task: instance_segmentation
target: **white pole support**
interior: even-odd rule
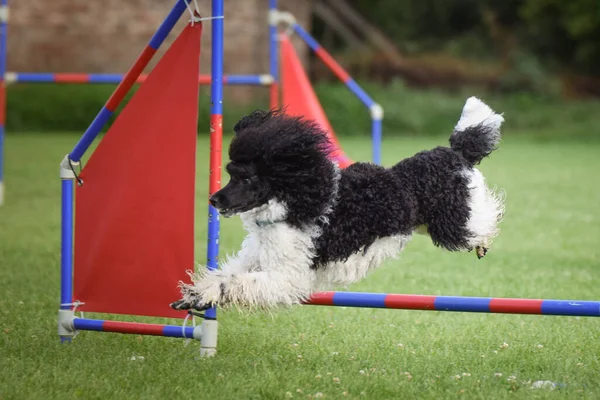
[[[73,170],[74,168],[79,166],[80,163],[78,162],[73,161],[69,159],[69,155],[67,154],[63,159],[60,164],[60,178],[64,180],[69,179],[73,179],[73,181],[76,177],[75,174]]]
[[[382,120],[384,112],[382,106],[376,103],[370,107],[370,111],[371,117],[374,120]]]
[[[0,7],[0,22],[6,23],[9,19],[9,9],[7,5],[3,5],[1,6]]]
[[[61,338],[61,342],[70,341],[76,335],[76,331],[74,328],[73,323],[74,317],[75,319],[74,311],[69,309],[59,309],[58,314],[58,334]]]
[[[281,24],[283,24],[289,27],[296,24],[296,19],[292,13],[276,10],[270,10],[268,20],[269,18],[269,25],[274,26]]]
[[[259,74],[259,78],[261,85],[266,86],[270,85],[274,83],[274,79],[272,75],[268,74],[261,74],[260,76]]]
[[[205,319],[201,325],[200,348],[200,357],[211,357],[216,355],[217,348],[217,344],[218,324],[217,320],[207,320]],[[199,339],[196,336],[196,332],[194,329],[194,338]]]

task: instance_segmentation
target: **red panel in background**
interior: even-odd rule
[[[286,109],[286,114],[297,116],[302,116],[315,121],[319,124],[327,131],[330,141],[335,146],[330,157],[337,161],[342,169],[353,163],[342,150],[333,130],[319,101],[312,87],[300,60],[292,44],[287,37],[281,40],[282,81],[283,105]]]
[[[85,303],[80,309],[84,311],[166,317],[182,317],[182,313],[171,309],[168,304],[180,298],[178,282],[188,280],[185,270],[194,270],[194,219],[195,165],[198,107],[198,84],[201,24],[184,29],[122,111],[82,171],[83,186],[77,188],[76,197],[74,298]]]

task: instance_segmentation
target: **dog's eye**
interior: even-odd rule
[[[244,178],[243,180],[242,178],[242,183],[245,184],[250,184],[251,182],[252,181],[248,178]]]

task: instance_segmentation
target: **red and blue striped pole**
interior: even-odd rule
[[[223,12],[223,0],[212,0],[212,42],[211,69],[212,83],[211,87],[210,132],[210,166],[209,197],[221,188],[221,172],[223,117],[223,87],[222,83],[223,69],[223,37],[224,33]],[[219,240],[220,221],[218,211],[209,203],[208,239],[207,250],[207,269],[214,270],[218,268]],[[205,312],[205,316],[212,319],[216,319],[216,308],[212,307]]]
[[[46,83],[69,84],[117,84],[122,82],[126,75],[122,74],[96,73],[6,73],[5,76],[7,84],[16,83]],[[272,79],[270,75],[266,74],[262,75],[244,74],[240,75],[229,75],[223,76],[223,84],[230,85],[245,85],[268,86],[272,84]],[[198,83],[201,85],[211,85],[211,75],[199,75]],[[146,79],[148,74],[141,74],[135,79],[135,83],[143,83]]]
[[[272,79],[272,83],[270,89],[270,108],[273,109],[278,107],[279,103],[279,70],[278,39],[277,12],[278,14],[277,5],[277,0],[269,0],[269,12],[268,16],[269,26],[269,69]]]
[[[370,308],[381,308],[415,310],[487,313],[531,314],[564,316],[577,316],[600,317],[600,301],[556,300],[474,297],[393,294],[354,292],[324,292],[313,294],[306,304],[311,305]]]
[[[80,318],[73,318],[70,323],[66,328],[76,331],[81,330],[129,334],[133,334],[193,339],[201,340],[202,334],[202,330],[201,326],[192,326],[186,327],[182,326],[141,323],[112,321],[110,320],[100,320]]]
[[[0,3],[0,205],[4,204],[4,150],[5,132],[6,110],[6,83],[4,77],[5,77],[7,60],[7,28],[9,11],[8,10],[8,0],[1,0]]]
[[[305,30],[299,24],[295,23],[292,26],[294,31],[311,49],[336,76],[339,80],[347,86],[369,110],[372,118],[372,159],[374,163],[381,164],[381,151],[382,129],[383,110],[381,106],[374,101],[372,99],[328,52]]]
[[[177,0],[175,5],[155,33],[145,48],[138,57],[134,64],[117,87],[105,105],[100,111],[74,148],[70,155],[70,159],[75,162],[79,162],[85,152],[116,110],[125,96],[130,90],[142,72],[173,28],[187,7],[186,0]]]
[[[224,50],[223,46],[224,38],[224,7],[223,0],[212,0],[212,21],[211,42],[212,46],[211,59],[211,97],[210,120],[210,150],[209,173],[209,197],[221,188],[221,172],[223,117],[223,58]],[[212,270],[218,269],[220,221],[218,211],[209,203],[208,208],[207,269]],[[205,311],[202,329],[200,356],[212,356],[216,354],[218,324],[216,307],[211,307]]]

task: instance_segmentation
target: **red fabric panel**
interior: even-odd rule
[[[327,131],[329,138],[334,147],[331,156],[334,160],[338,161],[341,168],[345,168],[352,163],[341,148],[333,130],[304,70],[301,62],[290,40],[286,38],[281,40],[282,78],[283,105],[286,109],[286,114],[297,116],[302,116],[315,121],[322,126],[321,127]]]
[[[86,311],[166,317],[182,317],[182,313],[170,309],[169,303],[179,298],[178,281],[188,279],[185,270],[194,270],[194,221],[195,165],[198,107],[198,83],[201,24],[186,27],[156,66],[123,110],[82,171],[83,186],[77,188],[76,197],[74,298],[85,303],[80,309]]]

